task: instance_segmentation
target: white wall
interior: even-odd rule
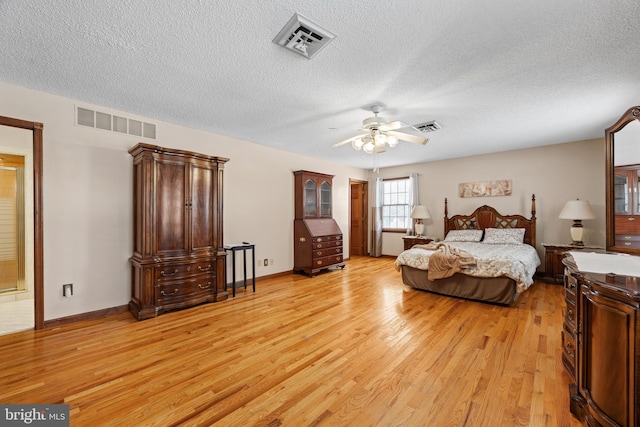
[[[256,259],[274,258],[273,266],[256,268],[257,277],[291,270],[293,266],[293,171],[303,169],[335,175],[333,192],[334,216],[347,239],[349,212],[349,179],[364,180],[375,177],[364,170],[271,148],[248,142],[92,105],[0,82],[0,115],[44,123],[44,299],[46,320],[127,304],[130,297],[130,273],[128,260],[132,246],[132,162],[127,150],[140,141],[230,158],[225,167],[224,200],[224,239],[226,243],[249,241],[256,244]],[[541,254],[542,243],[569,243],[570,221],[556,218],[565,202],[572,198],[588,199],[592,204],[598,219],[585,221],[585,243],[605,246],[605,210],[604,151],[602,139],[598,139],[495,154],[383,169],[379,177],[405,176],[412,171],[420,174],[420,198],[430,211],[432,219],[426,221],[427,235],[443,238],[444,197],[449,197],[449,214],[468,213],[482,204],[492,205],[505,214],[518,213],[529,216],[531,194],[536,193],[538,226],[538,249]],[[74,110],[77,105],[157,123],[157,140],[149,140],[74,125]],[[457,196],[459,183],[511,178],[513,186],[513,196],[484,198],[461,198]],[[383,254],[396,255],[402,250],[402,234],[384,233]],[[63,299],[61,286],[65,283],[74,283],[74,297]],[[349,256],[347,241],[344,255]]]
[[[141,141],[153,144],[231,158],[225,165],[224,180],[224,243],[248,241],[256,244],[256,259],[268,258],[274,260],[274,265],[257,267],[256,276],[261,276],[291,270],[293,266],[293,171],[303,169],[335,175],[333,188],[334,216],[344,234],[348,237],[349,205],[349,179],[366,180],[367,171],[227,137],[113,110],[0,82],[0,115],[43,123],[44,178],[43,188],[44,248],[44,300],[46,320],[127,304],[130,298],[130,268],[128,259],[132,254],[132,159],[127,150]],[[148,121],[157,125],[157,140],[151,140],[74,125],[75,105]],[[64,283],[74,283],[74,296],[70,298],[61,297]],[[348,244],[344,254],[348,257]]]
[[[583,239],[587,245],[605,246],[605,171],[604,138],[506,152],[493,154],[382,169],[379,176],[385,178],[405,176],[412,172],[420,173],[420,203],[426,205],[432,218],[426,221],[426,235],[443,239],[444,235],[444,198],[448,198],[449,216],[457,214],[468,214],[483,204],[495,207],[501,214],[522,214],[529,219],[531,194],[536,195],[537,223],[537,248],[544,265],[542,243],[567,244],[571,242],[569,231],[572,221],[558,219],[558,215],[567,200],[579,198],[590,202],[596,214],[596,219],[583,221],[584,229]],[[490,181],[500,179],[512,179],[512,196],[463,198],[458,197],[458,184],[477,181]],[[396,255],[403,249],[402,234],[394,233],[383,233],[383,254]]]

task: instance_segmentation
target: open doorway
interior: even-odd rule
[[[361,256],[368,255],[368,247],[367,243],[368,229],[368,181],[350,180],[350,245],[349,252],[350,256]]]
[[[44,325],[43,281],[42,206],[42,124],[5,117],[0,117],[0,335],[32,328],[41,329]]]

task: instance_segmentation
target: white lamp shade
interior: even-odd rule
[[[425,205],[416,205],[412,210],[411,214],[411,218],[416,219],[429,219],[430,215]]]
[[[588,201],[584,200],[571,200],[566,203],[559,216],[560,219],[583,220],[596,218],[595,214],[590,205]]]

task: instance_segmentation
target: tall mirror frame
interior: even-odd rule
[[[620,136],[620,132],[630,124],[634,127],[640,128],[640,106],[635,106],[630,108],[621,116],[619,120],[610,127],[605,130],[606,189],[606,246],[608,251],[621,252],[640,255],[640,244],[625,243],[624,237],[633,239],[635,236],[629,236],[622,220],[627,221],[627,224],[635,224],[637,219],[638,232],[632,234],[638,234],[640,240],[640,217],[634,218],[625,217],[616,214],[615,205],[615,174],[616,162],[615,148],[616,142],[616,135]],[[638,140],[637,151],[640,156],[640,140]],[[632,247],[626,245],[638,246]]]

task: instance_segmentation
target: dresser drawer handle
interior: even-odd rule
[[[321,250],[320,252],[319,250],[316,254],[318,255],[316,256],[321,256],[322,254]]]
[[[573,357],[574,356],[573,352],[573,348],[570,342],[567,342],[565,347],[566,347],[567,352],[569,356]]]
[[[633,243],[629,242],[624,242],[625,247],[626,246],[629,246]]]
[[[306,238],[305,237],[301,237],[300,236],[299,241],[303,243],[306,242]]]
[[[202,272],[207,271],[211,269],[211,264],[210,264],[205,268],[204,269],[200,266],[198,266],[198,270]]]
[[[318,242],[322,242],[323,241],[322,238],[318,238],[317,241]]]
[[[322,248],[324,246],[322,244],[318,244],[317,246],[318,248]]]
[[[635,219],[635,217],[628,217],[627,220],[630,221],[634,221]]]
[[[198,288],[203,289],[207,289],[211,286],[211,282],[208,282],[206,286],[204,286],[200,284],[198,284]]]
[[[626,240],[630,240],[631,238],[631,236],[624,236],[625,241]]]
[[[171,273],[165,273],[165,272],[163,269],[160,273],[161,276],[172,276],[178,273],[179,271],[180,270],[176,269]]]
[[[315,263],[318,265],[322,265],[323,263],[323,261],[321,260],[319,260]]]
[[[340,253],[341,252],[341,248],[336,248],[336,253]]]
[[[573,318],[573,316],[574,314],[572,309],[569,309],[568,312],[568,316],[572,318]]]
[[[165,293],[164,289],[163,291],[162,289],[161,294],[163,296],[169,296],[176,295],[179,291],[180,290],[176,288],[173,292],[169,294]]]

